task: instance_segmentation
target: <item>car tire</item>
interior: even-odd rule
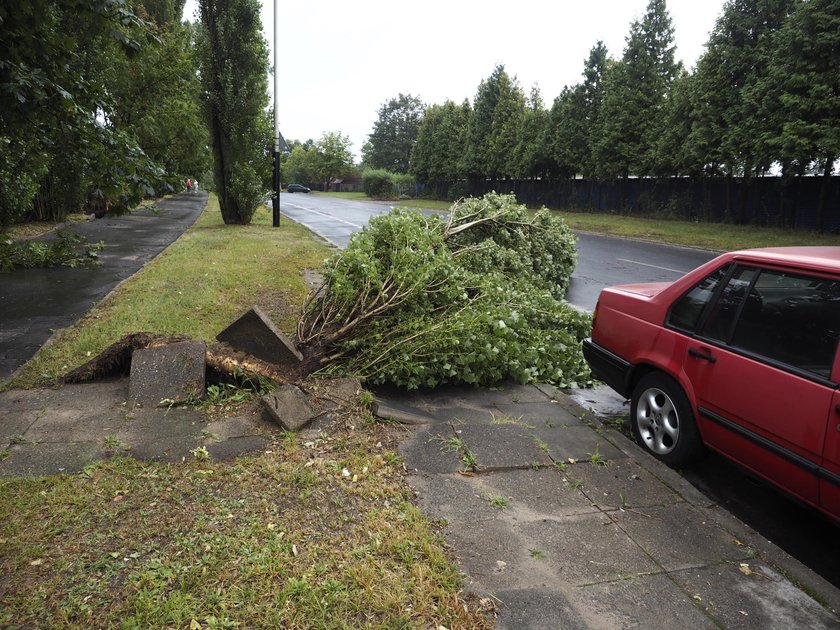
[[[681,386],[672,378],[660,372],[653,372],[644,376],[635,387],[631,397],[631,426],[636,442],[656,458],[671,467],[687,467],[696,462],[703,455],[704,449],[702,442],[690,404]]]

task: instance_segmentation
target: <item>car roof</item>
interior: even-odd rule
[[[840,246],[798,246],[796,247],[776,247],[742,250],[731,252],[730,256],[736,260],[742,261],[761,262],[786,266],[793,266],[808,269],[840,273]]]

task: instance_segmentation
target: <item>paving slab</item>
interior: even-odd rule
[[[509,505],[503,511],[504,516],[514,523],[523,523],[561,516],[599,512],[598,508],[579,488],[575,488],[565,483],[566,473],[552,466],[545,469],[502,471],[475,477],[485,496],[504,497]]]
[[[432,429],[424,427],[415,430],[405,439],[400,444],[398,450],[408,469],[420,471],[426,474],[451,473],[458,471],[464,467],[459,455],[450,448],[446,447],[445,440],[456,437],[450,425],[446,424]]]
[[[13,445],[8,448],[8,456],[0,461],[0,476],[37,476],[79,472],[91,463],[106,458],[107,454],[99,443],[91,442],[71,442],[67,443],[30,443]]]
[[[574,597],[580,607],[588,611],[588,623],[581,627],[625,629],[624,628],[690,630],[721,630],[703,611],[696,601],[666,574],[643,575],[579,587]]]
[[[488,422],[483,424],[472,423],[466,424],[453,424],[454,431],[466,447],[474,456],[480,471],[487,471],[552,465],[554,461],[546,450],[526,428],[516,425],[501,424],[495,425]]]
[[[749,559],[750,551],[729,533],[705,517],[704,513],[683,502],[672,505],[613,511],[610,516],[660,567],[670,571],[725,562],[732,563]],[[662,532],[668,532],[671,537],[665,541],[661,538]]]
[[[265,437],[254,435],[244,435],[226,439],[222,441],[205,440],[204,446],[208,452],[209,456],[211,460],[229,460],[234,459],[243,455],[264,450],[269,443]]]
[[[587,461],[594,457],[602,458],[608,462],[625,458],[626,454],[618,448],[603,435],[596,432],[587,426],[579,424],[575,425],[534,426],[530,431],[534,438],[540,440],[553,460],[557,462],[582,461]]]
[[[206,389],[206,344],[202,341],[184,341],[157,347],[136,350],[132,353],[129,400],[135,403],[146,406],[168,406],[172,401],[183,402],[192,399],[203,399]]]
[[[566,474],[582,482],[582,490],[593,504],[604,510],[629,509],[656,506],[668,506],[685,501],[676,491],[664,484],[647,470],[632,459],[626,457],[606,461],[608,465],[595,465],[585,461],[567,467]]]
[[[565,406],[552,401],[544,401],[537,402],[513,403],[497,403],[495,406],[504,416],[521,420],[535,426],[545,427],[556,426],[575,426],[580,424],[580,420]]]
[[[302,356],[295,346],[257,306],[253,307],[233,322],[216,336],[217,340],[227,344],[236,350],[242,351],[265,362],[276,365],[298,365],[302,360]]]
[[[494,594],[498,602],[497,620],[496,625],[497,630],[538,630],[568,628],[582,628],[588,625],[565,596],[556,590],[529,588],[523,589],[502,590]]]
[[[719,627],[749,630],[807,628],[811,629],[838,628],[838,620],[820,604],[773,569],[761,563],[746,562],[744,567],[740,563],[708,566],[671,574],[672,579],[681,586]]]
[[[614,522],[604,513],[597,512],[549,519],[523,525],[521,529],[532,541],[533,549],[538,550],[557,571],[560,578],[566,583],[579,586],[608,581],[633,578],[640,575],[661,573],[662,569]]]

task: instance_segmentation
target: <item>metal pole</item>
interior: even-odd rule
[[[281,186],[280,175],[280,152],[278,102],[279,84],[279,59],[278,42],[279,22],[278,1],[274,0],[274,30],[273,34],[274,44],[274,135],[273,139],[274,145],[273,159],[274,163],[272,204],[273,210],[273,227],[279,227],[280,223],[280,204],[279,195]]]

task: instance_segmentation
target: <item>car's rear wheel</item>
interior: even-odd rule
[[[685,467],[697,461],[703,452],[703,446],[691,407],[685,394],[679,384],[668,376],[659,372],[653,372],[643,377],[634,389],[631,399],[631,425],[636,441],[655,457],[670,466],[677,467]]]

